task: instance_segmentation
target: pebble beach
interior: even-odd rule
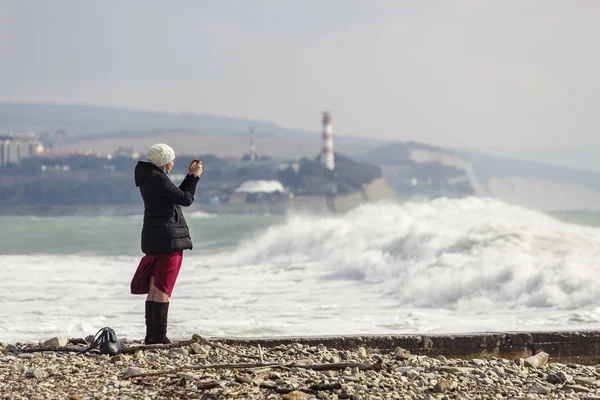
[[[165,346],[144,346],[138,341],[123,340],[125,351],[113,356],[100,354],[94,350],[85,354],[77,354],[85,346],[81,339],[53,338],[43,343],[0,344],[0,398],[5,399],[233,399],[520,399],[564,398],[569,399],[600,399],[600,366],[556,363],[543,351],[531,357],[512,360],[500,358],[478,359],[456,359],[442,356],[432,357],[411,354],[402,348],[387,352],[361,347],[349,350],[340,350],[322,345],[311,346],[295,343],[266,348],[254,345],[226,345],[194,335],[193,339]]]

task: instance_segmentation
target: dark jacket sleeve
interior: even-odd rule
[[[160,195],[173,202],[175,205],[188,206],[192,204],[194,200],[194,196],[199,177],[187,175],[178,189],[166,175],[161,175]]]

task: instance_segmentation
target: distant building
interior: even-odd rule
[[[229,204],[241,204],[256,203],[282,200],[291,197],[290,193],[286,191],[282,184],[278,181],[274,180],[249,180],[244,182],[229,196],[228,201]]]
[[[37,156],[43,151],[43,147],[39,140],[32,134],[26,134],[16,135],[12,133],[8,135],[0,135],[0,167],[6,166],[8,164],[18,164],[22,159]]]
[[[274,171],[283,170],[291,168],[295,171],[299,171],[299,162],[297,161],[282,160],[267,158],[262,159],[246,160],[237,161],[237,168],[245,168],[249,169],[258,168],[267,168]]]
[[[49,158],[66,157],[79,155],[88,156],[93,156],[100,157],[102,156],[100,152],[92,150],[70,149],[52,149],[46,150],[45,148],[39,155],[40,157]]]
[[[280,182],[275,180],[261,180],[253,181],[249,180],[242,183],[234,192],[241,193],[282,193],[286,191]]]
[[[140,153],[135,151],[133,147],[129,147],[121,146],[123,147],[119,147],[112,153],[114,154],[109,155],[108,158],[121,157],[128,157],[133,159],[137,159],[140,157]]]

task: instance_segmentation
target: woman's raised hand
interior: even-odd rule
[[[189,175],[200,177],[203,171],[202,166],[202,161],[201,161],[197,159],[193,159],[189,166]]]

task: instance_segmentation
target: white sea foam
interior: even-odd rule
[[[425,203],[365,205],[345,215],[335,216],[293,216],[283,223],[272,226],[251,238],[247,238],[232,251],[201,255],[188,251],[172,300],[169,330],[174,337],[185,337],[194,332],[210,335],[309,335],[324,334],[448,332],[548,329],[591,329],[600,327],[600,303],[595,296],[600,267],[600,229],[569,224],[543,214],[488,199],[468,198],[459,200],[441,199]],[[34,340],[55,334],[86,335],[105,325],[110,325],[126,336],[139,337],[143,335],[143,297],[129,295],[128,285],[139,258],[129,257],[0,255],[0,290],[11,294],[0,309],[0,341]]]
[[[595,279],[600,271],[600,229],[567,224],[546,215],[488,199],[470,198],[461,200],[442,199],[426,203],[365,205],[342,217],[321,218],[304,216],[290,219],[286,224],[272,227],[258,237],[244,242],[235,253],[218,258],[220,265],[267,265],[276,270],[302,266],[317,270],[328,280],[348,279],[375,285],[387,296],[397,299],[407,306],[476,309],[534,307],[553,307],[570,309],[597,304]]]
[[[210,218],[214,218],[217,216],[216,214],[199,211],[192,211],[194,212],[189,212],[185,214],[186,218],[194,218],[203,219]]]

